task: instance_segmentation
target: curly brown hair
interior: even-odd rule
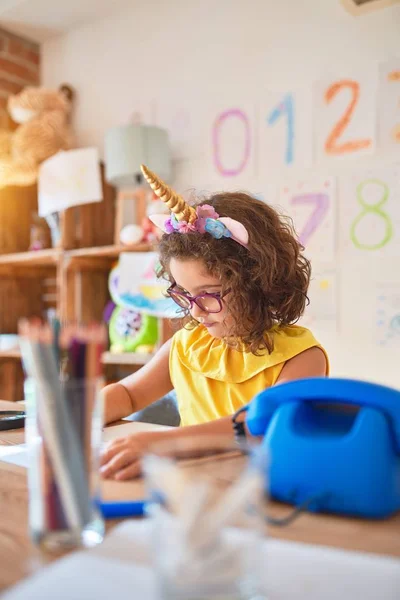
[[[308,301],[307,294],[311,270],[309,261],[302,254],[303,248],[295,237],[291,220],[281,215],[272,207],[244,193],[233,193],[217,193],[197,205],[210,204],[221,217],[230,217],[242,223],[248,231],[249,243],[247,249],[230,238],[216,239],[207,233],[201,234],[196,232],[167,234],[162,235],[159,247],[161,265],[159,275],[172,283],[169,267],[171,258],[183,260],[201,259],[209,273],[220,278],[223,290],[232,290],[227,308],[235,323],[230,335],[244,345],[245,350],[257,355],[266,351],[273,352],[273,337],[271,333],[274,327],[291,325],[300,318]],[[186,312],[180,325],[197,324],[195,320]]]

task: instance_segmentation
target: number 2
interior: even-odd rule
[[[337,94],[343,89],[349,89],[352,95],[352,97],[344,113],[333,128],[325,143],[325,152],[330,155],[339,155],[353,152],[370,147],[372,142],[371,139],[365,139],[351,140],[340,144],[338,141],[344,131],[348,126],[358,102],[359,101],[360,89],[359,83],[353,80],[341,80],[334,83],[326,90],[325,97],[325,102],[330,103]]]
[[[287,130],[285,160],[286,164],[291,164],[294,159],[294,115],[293,98],[291,94],[287,94],[277,107],[273,109],[268,118],[268,125],[272,125],[282,116],[286,114],[287,120]]]
[[[294,205],[314,205],[314,209],[305,225],[303,229],[299,234],[299,241],[305,248],[310,238],[323,220],[329,209],[329,195],[322,193],[310,193],[306,194],[296,195],[291,198],[291,203]]]

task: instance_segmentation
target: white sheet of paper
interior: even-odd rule
[[[111,597],[116,597],[120,600],[130,600],[134,597],[149,600],[158,600],[156,572],[151,565],[154,554],[151,550],[152,521],[148,520],[137,521],[129,520],[114,528],[101,545],[89,551],[75,553],[55,562],[2,596],[2,600],[52,600],[56,597],[60,600],[107,600]],[[273,600],[354,600],[359,597],[365,600],[397,600],[400,587],[400,560],[378,555],[344,551],[326,547],[269,539],[259,548],[263,555],[262,564],[266,565],[261,574],[269,597]]]
[[[46,216],[52,213],[61,211],[73,206],[101,201],[103,197],[101,176],[98,151],[96,148],[83,148],[79,149],[60,152],[43,162],[39,168],[38,183],[38,208],[40,216]]]
[[[376,332],[376,342],[381,346],[400,350],[400,283],[379,282],[377,285],[375,330]]]
[[[155,112],[156,124],[160,127],[165,128],[168,132],[171,151],[174,160],[187,160],[197,156],[203,157],[205,149],[205,135],[204,127],[206,118],[206,114],[200,114],[199,108],[195,108],[195,103],[191,106],[187,98],[182,102],[181,100],[175,103],[163,97],[155,104]]]
[[[378,118],[378,136],[380,148],[385,151],[395,150],[400,151],[400,57],[380,64],[379,73],[379,95]]]
[[[316,153],[317,159],[335,158],[357,156],[374,153],[376,142],[376,113],[377,75],[371,70],[365,73],[341,74],[337,76],[328,76],[315,83],[314,90]]]
[[[256,146],[256,106],[251,102],[230,101],[209,110],[208,126],[209,130],[209,170],[212,181],[220,179],[224,182],[237,182],[242,179],[247,180],[256,176],[255,150]]]
[[[327,329],[335,331],[337,328],[337,307],[338,303],[337,276],[336,272],[334,268],[320,268],[314,264],[308,295],[310,303],[306,308],[305,313],[301,320],[300,324],[307,327],[316,326],[323,329]]]
[[[6,462],[27,468],[28,466],[28,455],[27,448],[26,444],[19,444],[21,445],[5,446],[0,446],[0,461]]]
[[[343,176],[340,180],[340,194],[339,201],[341,246],[348,257],[357,256],[367,259],[373,256],[377,257],[400,256],[400,166],[395,165],[387,167],[378,167],[356,172],[348,176]]]
[[[312,179],[306,179],[291,183],[282,186],[280,192],[280,205],[293,220],[298,237],[305,248],[305,255],[310,258],[328,263],[334,260],[335,256],[336,212],[336,183],[334,177],[316,177]]]
[[[312,104],[312,91],[298,90],[282,92],[268,92],[266,99],[261,104],[259,111],[258,135],[259,139],[259,172],[275,178],[277,172],[295,168],[301,169],[310,167],[312,163],[313,148],[312,129],[313,125]]]

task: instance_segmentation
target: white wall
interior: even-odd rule
[[[400,7],[387,9],[356,18],[347,14],[338,0],[247,0],[203,0],[182,2],[177,0],[145,0],[106,20],[98,21],[46,42],[43,47],[43,84],[56,87],[63,81],[76,87],[78,97],[75,113],[75,126],[81,145],[95,144],[102,149],[104,131],[109,127],[129,121],[133,112],[139,111],[146,122],[159,122],[163,111],[173,108],[186,109],[190,115],[192,128],[189,139],[181,139],[184,152],[175,163],[175,184],[180,189],[216,184],[221,188],[221,181],[211,171],[206,139],[210,136],[210,107],[226,108],[233,102],[244,101],[253,104],[271,89],[287,90],[299,85],[309,87],[328,70],[340,75],[350,68],[372,70],[376,62],[400,54]],[[330,352],[334,374],[378,381],[400,388],[399,364],[400,339],[389,348],[378,347],[374,341],[376,280],[400,282],[400,259],[366,259],[350,262],[339,247],[335,265],[338,270],[339,293],[338,304],[338,335],[317,327],[319,336]],[[336,176],[364,166],[389,163],[400,156],[378,154],[372,157],[314,167],[314,172]],[[258,173],[256,178],[236,181],[229,186],[246,187],[254,192],[266,192],[268,181]],[[270,178],[279,183],[280,174],[272,174]]]

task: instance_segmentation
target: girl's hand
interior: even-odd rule
[[[153,444],[165,436],[165,432],[150,431],[148,432],[140,432],[124,437],[113,440],[107,444],[101,455],[101,465],[100,472],[102,477],[117,480],[125,480],[134,478],[141,474],[141,459]]]

